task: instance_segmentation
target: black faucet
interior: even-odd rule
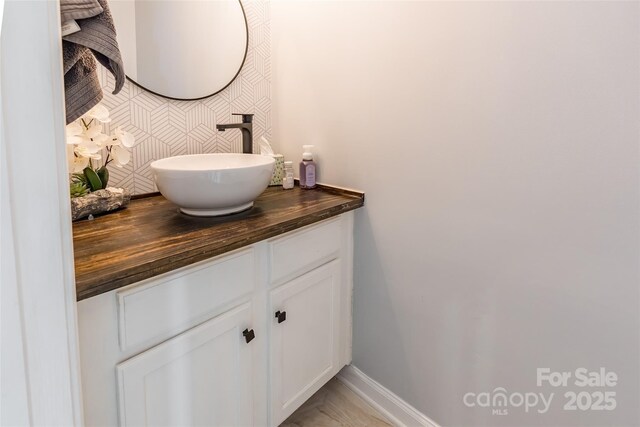
[[[252,124],[253,114],[232,113],[232,115],[237,115],[242,116],[242,123],[228,124],[219,124],[215,126],[218,131],[224,131],[227,129],[237,128],[241,130],[242,136],[243,153],[248,154],[252,154],[253,148],[253,141]]]

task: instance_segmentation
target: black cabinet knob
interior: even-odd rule
[[[278,311],[275,313],[275,317],[277,318],[278,323],[281,323],[285,321],[286,319],[286,311]]]
[[[245,329],[242,334],[245,338],[246,342],[247,343],[251,342],[255,337],[255,334],[253,329],[249,330],[250,329]]]

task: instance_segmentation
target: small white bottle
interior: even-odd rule
[[[293,162],[291,161],[285,161],[284,164],[284,171],[283,184],[283,189],[293,189],[294,187],[294,181]]]
[[[312,145],[303,145],[304,150],[302,158],[302,162],[300,164],[300,174],[299,178],[300,188],[305,189],[312,189],[316,187],[316,165],[313,159],[313,155],[312,150],[314,146]]]

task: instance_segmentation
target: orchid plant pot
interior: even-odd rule
[[[66,126],[67,139],[67,157],[70,174],[70,194],[72,201],[72,210],[80,205],[84,207],[95,205],[95,209],[87,209],[93,213],[99,213],[100,205],[108,211],[127,204],[130,196],[126,189],[107,188],[109,181],[109,164],[121,167],[127,164],[131,157],[129,150],[135,143],[135,138],[129,133],[118,127],[109,135],[103,133],[103,124],[110,122],[109,111],[103,106],[98,104],[78,119]],[[79,198],[85,198],[92,195],[97,196],[84,200],[75,200]],[[111,201],[107,200],[112,196],[116,198]],[[127,197],[120,197],[125,193]],[[93,194],[101,191],[101,194]]]

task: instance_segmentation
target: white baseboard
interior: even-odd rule
[[[374,380],[369,377],[357,368],[351,365],[347,365],[338,373],[337,378],[344,384],[377,410],[397,427],[439,427],[439,425],[420,412],[389,390]]]

